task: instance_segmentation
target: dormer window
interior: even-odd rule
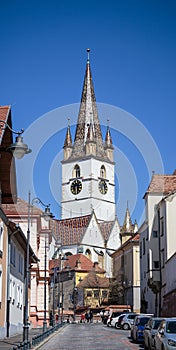
[[[76,164],[74,167],[73,172],[73,177],[76,178],[80,178],[80,169],[79,165]]]
[[[102,178],[106,178],[106,170],[104,165],[102,165],[100,169],[100,177]]]

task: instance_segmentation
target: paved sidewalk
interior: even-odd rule
[[[18,344],[22,342],[23,342],[23,334],[18,334],[13,336],[12,336],[8,338],[0,339],[0,350],[8,350],[12,348],[13,348],[13,346]],[[37,335],[41,334],[43,332],[43,328],[42,327],[40,328],[32,328],[29,332],[29,340],[30,340]]]

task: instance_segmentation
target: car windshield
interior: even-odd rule
[[[135,314],[133,315],[129,315],[129,319],[133,319],[137,316]]]
[[[145,317],[143,319],[142,317],[139,321],[139,324],[142,325],[144,325],[148,322],[149,318]]]
[[[159,326],[161,322],[161,320],[154,320],[152,326],[153,329],[158,329]]]
[[[168,321],[166,325],[166,333],[175,333],[176,335],[176,321]]]

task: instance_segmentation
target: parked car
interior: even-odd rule
[[[144,328],[147,323],[151,318],[154,315],[137,315],[134,320],[134,323],[131,328],[131,337],[134,342],[140,342],[144,340],[143,336]]]
[[[112,318],[111,322],[111,326],[116,328],[120,328],[120,325],[122,320],[125,315],[126,314],[120,314],[118,317]]]
[[[121,315],[121,312],[117,311],[119,312],[112,312],[111,315],[110,314],[107,320],[107,326],[111,326],[111,322],[113,318],[116,318]]]
[[[158,350],[176,350],[176,318],[167,318],[161,322],[157,332],[155,335],[154,340],[155,349]]]
[[[153,350],[155,349],[154,342],[154,338],[160,324],[163,319],[163,318],[156,317],[152,317],[147,323],[144,328],[144,334],[143,332],[144,340],[144,348],[145,350],[150,349],[148,350]]]
[[[120,328],[125,329],[123,330],[127,330],[131,329],[131,325],[135,324],[134,323],[134,320],[137,315],[139,314],[135,313],[130,312],[130,313],[124,315],[121,321]]]

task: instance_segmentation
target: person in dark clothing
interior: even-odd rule
[[[89,315],[86,311],[85,316],[85,318],[88,324],[89,322]]]
[[[89,315],[90,323],[94,322],[93,321],[93,313],[90,309]]]

